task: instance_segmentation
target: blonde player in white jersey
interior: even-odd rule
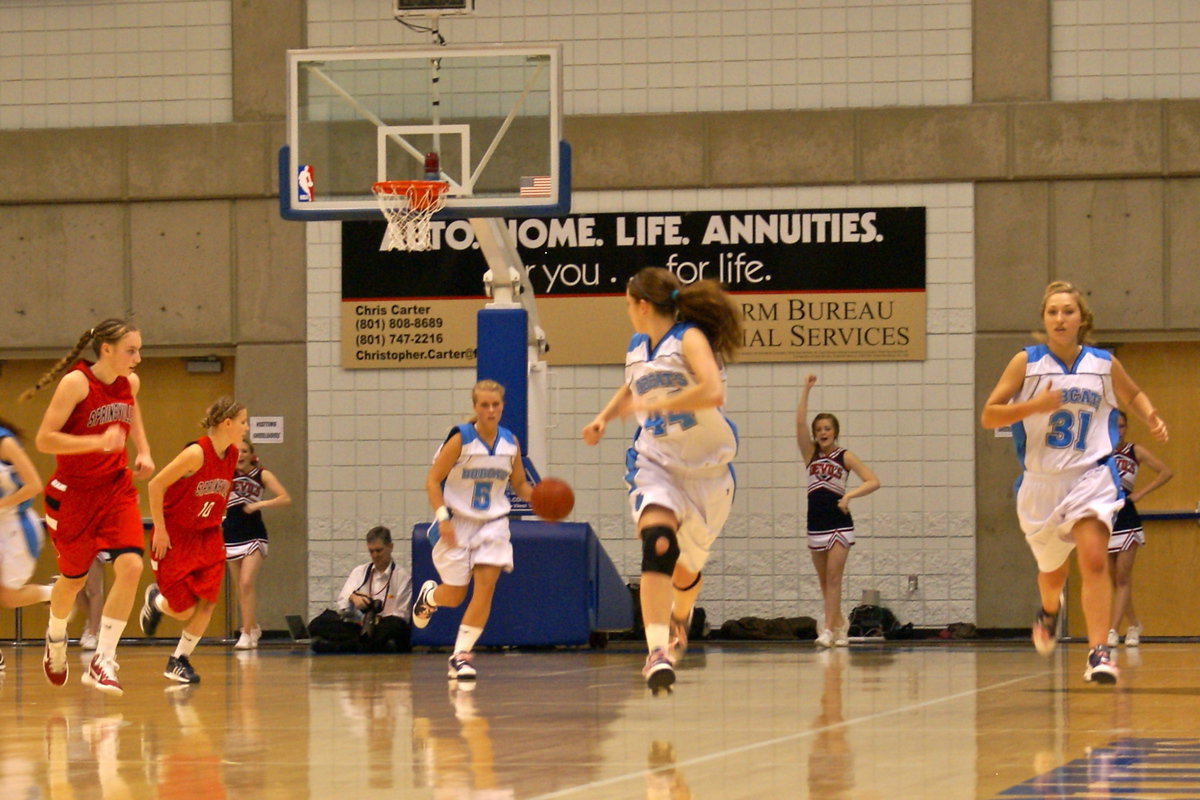
[[[725,381],[723,362],[733,357],[741,343],[741,316],[717,283],[704,280],[685,286],[667,269],[647,266],[627,283],[626,304],[634,332],[626,356],[625,381],[601,412],[581,432],[586,444],[596,445],[611,419],[633,412],[640,426],[626,458],[630,505],[643,550],[640,598],[649,654],[642,673],[653,693],[668,690],[675,681],[674,666],[686,647],[689,622],[711,546],[728,517],[735,489],[732,461],[737,449],[736,429],[724,415]]]
[[[474,583],[472,598],[464,613],[449,662],[448,677],[467,682],[477,678],[472,651],[487,622],[499,573],[513,570],[513,555],[507,514],[511,507],[505,491],[510,484],[517,497],[529,502],[533,487],[526,481],[519,442],[513,433],[499,424],[503,410],[504,387],[495,381],[481,380],[472,388],[473,419],[452,429],[436,453],[425,486],[436,517],[429,534],[434,543],[432,557],[442,583],[430,580],[423,583],[413,607],[412,625],[424,629],[438,607],[456,607],[464,601],[469,584]]]
[[[1166,442],[1168,431],[1148,397],[1141,390],[1111,353],[1085,345],[1093,328],[1093,315],[1080,291],[1069,282],[1055,281],[1046,288],[1041,309],[1045,343],[1024,348],[1013,357],[985,403],[980,422],[987,429],[1010,425],[1023,473],[1018,481],[1017,506],[1021,527],[1037,561],[1041,607],[1033,624],[1032,639],[1039,652],[1047,655],[1055,648],[1057,620],[1070,552],[1074,547],[1082,579],[1081,597],[1090,648],[1085,680],[1115,684],[1120,673],[1106,642],[1112,592],[1108,572],[1107,548],[1115,513],[1124,503],[1113,453],[1118,438],[1116,425],[1118,400],[1146,422],[1155,438]]]

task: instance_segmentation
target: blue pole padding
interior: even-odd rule
[[[524,456],[528,446],[528,382],[526,341],[528,321],[526,311],[521,308],[485,308],[477,313],[477,380],[496,380],[505,387],[505,405],[501,423],[518,437]]]

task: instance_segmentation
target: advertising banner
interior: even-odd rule
[[[667,267],[684,282],[715,279],[728,289],[744,317],[744,345],[739,362],[922,360],[925,356],[926,290],[925,209],[921,207],[662,213],[612,213],[507,220],[535,293],[539,317],[551,347],[545,359],[552,364],[621,364],[631,331],[624,307],[625,282],[644,266]],[[349,368],[472,366],[475,358],[475,313],[486,304],[482,279],[487,267],[468,221],[433,222],[433,249],[427,252],[380,251],[384,221],[343,221],[342,242],[342,367]]]

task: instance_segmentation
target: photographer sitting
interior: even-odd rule
[[[410,652],[411,575],[392,560],[393,544],[390,529],[376,525],[365,536],[371,561],[356,567],[349,575],[338,597],[337,608],[328,610],[310,622],[308,627],[313,651],[320,653],[351,652]]]

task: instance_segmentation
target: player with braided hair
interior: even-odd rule
[[[737,448],[736,429],[722,412],[725,396],[724,361],[733,359],[741,343],[741,315],[717,282],[704,280],[685,286],[667,269],[647,266],[627,282],[626,307],[634,332],[625,359],[625,381],[601,412],[581,431],[584,442],[597,445],[611,419],[633,413],[640,425],[626,459],[631,509],[643,550],[640,598],[649,654],[642,673],[654,693],[670,689],[675,680],[674,667],[686,648],[690,618],[702,582],[701,571],[730,511],[736,485],[731,464]]]
[[[45,516],[61,576],[52,590],[43,664],[45,675],[53,686],[65,685],[69,670],[66,656],[68,616],[96,555],[104,550],[112,559],[115,580],[105,602],[96,651],[81,681],[105,693],[119,695],[124,692],[117,678],[116,648],[133,605],[142,568],[143,528],[133,478],[145,479],[155,470],[137,398],[141,383],[134,371],[141,360],[142,337],[137,328],[125,320],[109,318],[84,333],[73,349],[21,397],[26,398],[61,376],[34,440],[40,452],[56,455],[56,469],[45,490]],[[137,449],[132,472],[128,468],[127,438]],[[75,360],[90,343],[97,361]]]

